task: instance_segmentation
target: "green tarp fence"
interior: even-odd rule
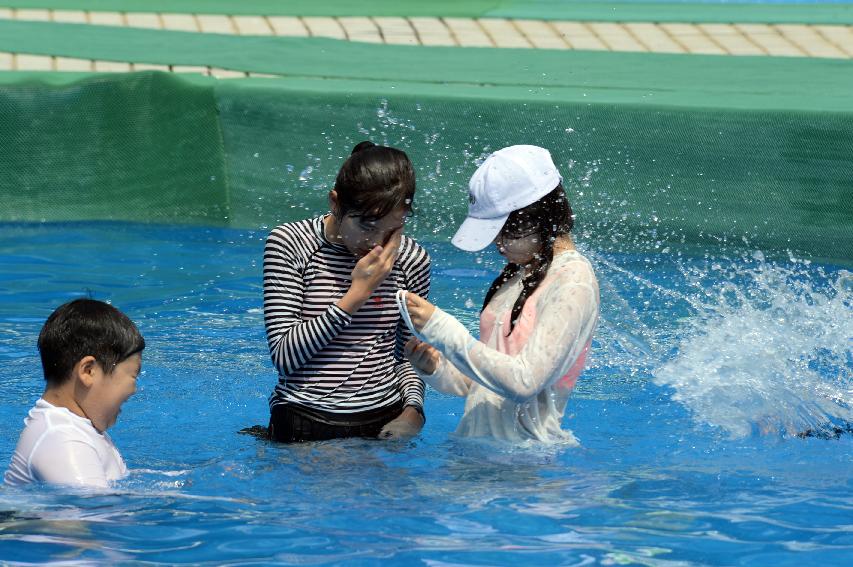
[[[366,16],[500,18],[595,21],[650,22],[709,22],[853,24],[853,5],[837,3],[788,3],[647,1],[519,0],[428,0],[424,1],[368,0],[357,2],[350,0],[245,0],[237,4],[232,0],[3,0],[0,5],[7,7],[130,12],[166,12],[243,15],[248,14],[298,16]]]
[[[58,77],[52,82],[31,79],[0,86],[0,220],[134,220],[162,222],[220,222],[227,214],[226,164],[214,90],[194,86],[168,74],[93,77],[79,82]]]
[[[421,238],[445,240],[465,213],[465,184],[481,156],[504,145],[526,142],[550,147],[564,175],[578,215],[581,236],[615,247],[660,249],[728,241],[768,250],[793,250],[838,263],[853,264],[851,181],[853,146],[853,121],[851,114],[682,108],[573,102],[500,100],[350,92],[325,85],[289,85],[287,81],[182,79],[157,72],[48,82],[31,78],[0,87],[0,191],[4,204],[2,220],[120,220],[197,223],[259,228],[321,212],[336,172],[352,145],[364,138],[405,148],[417,166],[419,189],[413,234]]]
[[[467,179],[487,152],[515,143],[535,143],[552,149],[578,215],[579,234],[603,247],[665,251],[734,244],[774,251],[792,250],[822,260],[853,266],[853,61],[833,60],[411,47],[357,44],[320,39],[256,38],[232,43],[232,38],[145,30],[98,29],[86,26],[0,22],[0,52],[22,43],[48,54],[158,63],[181,57],[181,62],[284,74],[284,78],[228,80],[154,73],[76,76],[56,73],[0,74],[0,221],[111,219],[260,228],[325,211],[326,194],[352,145],[365,138],[407,150],[419,172],[413,235],[423,239],[445,240],[465,213]]]

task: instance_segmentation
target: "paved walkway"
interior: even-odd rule
[[[47,21],[237,35],[324,37],[353,41],[407,45],[586,50],[696,54],[853,58],[853,26],[827,25],[805,25],[649,23],[624,23],[495,19],[368,17],[284,17],[149,13],[97,12],[0,8],[0,18],[30,21]],[[0,70],[90,71],[119,72],[150,69],[210,74],[221,78],[246,77],[247,73],[212,68],[97,61],[26,54],[0,53]]]

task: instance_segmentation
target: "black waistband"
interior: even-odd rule
[[[321,423],[338,426],[352,426],[367,425],[381,422],[384,424],[400,415],[403,409],[403,402],[400,401],[392,405],[363,412],[343,413],[329,412],[307,407],[292,403],[283,403],[277,404],[270,409],[274,411],[286,411],[295,413]]]

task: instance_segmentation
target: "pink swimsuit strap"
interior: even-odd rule
[[[513,356],[517,355],[523,348],[534,331],[537,317],[536,306],[536,298],[544,286],[528,298],[517,321],[512,333],[508,336],[502,335],[501,330],[510,328],[511,309],[506,312],[502,318],[500,329],[496,329],[496,318],[493,311],[487,307],[481,314],[480,321],[481,340],[485,337],[492,337],[495,332],[501,333],[495,342],[497,351]],[[591,343],[591,339],[586,344],[577,359],[569,370],[557,383],[562,388],[572,389],[585,366],[587,356]]]

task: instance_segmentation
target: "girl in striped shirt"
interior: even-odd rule
[[[415,189],[415,171],[404,151],[363,142],[357,145],[341,168],[329,196],[330,214],[278,226],[268,236],[264,252],[263,277],[265,326],[271,357],[280,379],[270,398],[270,438],[275,441],[292,442],[351,437],[402,437],[417,434],[423,426],[423,383],[404,356],[404,346],[412,336],[401,320],[395,304],[396,290],[407,289],[426,297],[430,283],[430,259],[424,248],[403,234],[405,219],[411,212]]]

